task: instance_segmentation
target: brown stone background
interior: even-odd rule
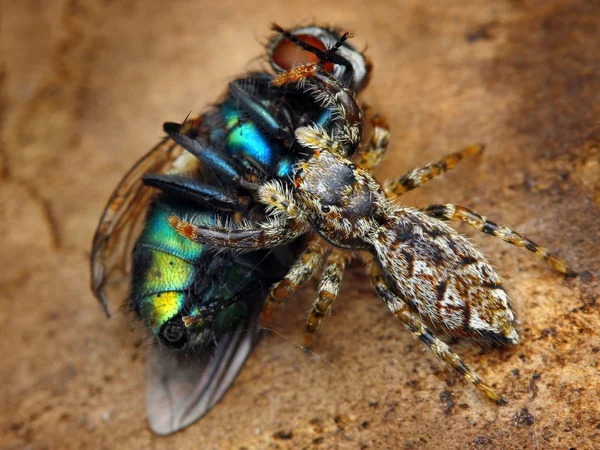
[[[215,449],[305,448],[309,449],[600,448],[598,297],[600,196],[600,2],[594,0],[536,1],[339,1],[242,1],[2,1],[1,8],[0,277],[0,447],[4,449],[94,448]],[[382,179],[430,161],[471,142],[487,142],[486,154],[401,200],[411,205],[445,202],[459,203],[523,232],[561,255],[583,274],[568,281],[527,252],[459,227],[484,249],[503,276],[520,318],[521,345],[501,350],[484,349],[463,339],[454,346],[470,365],[511,399],[507,407],[497,407],[460,381],[414,341],[374,295],[360,267],[349,270],[340,296],[311,356],[300,349],[305,312],[314,297],[314,285],[302,290],[291,302],[272,334],[263,340],[222,402],[201,422],[168,438],[153,436],[145,421],[143,378],[145,339],[122,313],[107,321],[88,288],[88,261],[91,238],[105,201],[124,172],[160,138],[162,121],[179,120],[213,102],[234,75],[245,72],[252,57],[260,56],[271,20],[286,26],[312,21],[334,24],[355,31],[358,46],[366,45],[375,66],[373,81],[363,98],[388,118],[394,135],[390,153],[379,173]]]

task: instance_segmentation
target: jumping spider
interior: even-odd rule
[[[382,185],[369,173],[381,160],[387,148],[390,134],[383,120],[374,120],[373,135],[358,164],[346,159],[362,141],[362,112],[353,94],[327,73],[322,62],[295,68],[278,75],[273,82],[278,84],[295,83],[302,85],[340,119],[330,130],[314,125],[297,128],[295,137],[303,147],[312,151],[312,157],[296,166],[292,187],[278,181],[269,181],[258,187],[257,196],[270,212],[268,220],[262,223],[233,228],[228,226],[204,226],[181,217],[171,216],[169,221],[178,232],[189,239],[218,248],[252,250],[273,247],[288,243],[303,234],[313,232],[307,248],[282,281],[274,285],[267,300],[263,316],[267,319],[274,307],[281,304],[300,286],[324,267],[316,299],[306,325],[306,344],[310,343],[338,293],[345,266],[357,255],[364,261],[376,292],[403,324],[437,356],[497,403],[504,404],[505,399],[467,367],[453,351],[427,328],[426,321],[442,327],[449,335],[461,335],[503,344],[516,344],[518,340],[514,314],[499,277],[483,255],[467,240],[443,221],[458,219],[481,231],[533,252],[563,274],[574,275],[568,265],[519,233],[494,223],[466,208],[452,204],[432,205],[421,210],[397,205],[389,199],[416,188],[452,168],[465,157],[481,153],[483,145],[471,146],[443,158],[438,162],[418,168]]]

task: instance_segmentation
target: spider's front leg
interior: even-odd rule
[[[217,249],[228,248],[250,250],[269,248],[290,243],[297,238],[311,229],[310,225],[302,219],[301,211],[296,204],[291,193],[284,185],[277,181],[272,181],[261,186],[258,191],[258,195],[262,203],[267,204],[267,211],[272,214],[267,220],[251,226],[242,225],[237,228],[227,224],[205,224],[199,223],[173,215],[168,219],[171,226],[181,235],[193,241],[213,247]]]
[[[363,123],[363,112],[357,103],[355,94],[351,90],[344,87],[332,76],[323,69],[320,63],[295,67],[276,76],[271,83],[275,86],[280,86],[294,83],[302,87],[326,108],[330,110],[337,123],[333,128],[332,138],[337,144],[333,147],[328,149],[346,157],[353,155],[359,147],[362,141]],[[315,146],[303,143],[306,147],[315,148]],[[298,129],[295,135],[298,136]]]

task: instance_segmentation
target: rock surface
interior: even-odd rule
[[[1,19],[0,112],[0,308],[1,338],[0,448],[306,449],[431,449],[454,448],[497,449],[600,448],[600,314],[598,306],[600,195],[600,3],[582,0],[548,1],[350,2],[204,2],[58,1],[52,2],[4,2]],[[567,280],[527,252],[459,227],[481,246],[502,275],[519,316],[522,344],[504,349],[484,349],[465,339],[453,345],[468,364],[510,398],[507,407],[496,407],[460,381],[414,341],[374,295],[360,265],[348,270],[341,294],[311,354],[300,349],[305,313],[315,295],[313,285],[296,294],[270,334],[263,340],[222,402],[202,422],[166,439],[152,434],[145,420],[143,383],[146,340],[124,313],[107,322],[89,289],[88,261],[91,238],[106,200],[123,173],[160,138],[162,121],[178,121],[212,103],[233,76],[255,66],[271,20],[287,26],[315,19],[355,31],[357,46],[366,45],[376,69],[363,99],[389,120],[394,135],[389,156],[377,175],[383,180],[474,142],[487,143],[486,154],[401,199],[407,204],[419,206],[443,202],[462,204],[520,231],[564,257],[581,275]]]

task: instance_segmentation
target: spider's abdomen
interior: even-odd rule
[[[385,278],[397,295],[408,303],[414,310],[434,324],[440,325],[450,333],[480,337],[506,343],[515,343],[519,340],[514,325],[514,315],[511,309],[508,297],[501,284],[499,277],[484,257],[470,242],[444,223],[434,219],[419,211],[403,207],[395,212],[388,223],[378,230],[374,242],[374,251]]]

